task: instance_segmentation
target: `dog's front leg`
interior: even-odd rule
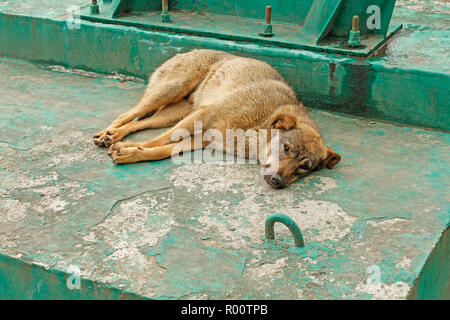
[[[194,142],[200,139],[192,136],[180,142],[172,143],[164,146],[149,148],[139,146],[123,147],[113,151],[111,155],[114,163],[121,164],[133,163],[145,161],[154,161],[168,158],[175,154],[178,154],[182,152],[187,152],[205,148],[210,143],[202,141],[199,145]]]
[[[195,128],[196,130],[195,123],[197,121],[202,123],[202,130],[207,130],[209,125],[208,114],[206,111],[208,107],[203,107],[190,114],[185,118],[179,122],[172,128],[161,135],[153,139],[143,142],[136,143],[132,142],[119,142],[111,146],[109,150],[110,155],[119,149],[125,147],[140,147],[151,148],[164,146],[172,143],[177,141],[172,140],[173,136],[177,136],[178,141],[182,139],[183,137],[187,137],[194,134]]]
[[[124,147],[113,151],[111,155],[114,163],[119,164],[135,163],[137,162],[148,161],[159,160],[167,158],[171,156],[173,147],[176,143],[164,146],[152,148],[134,147]]]

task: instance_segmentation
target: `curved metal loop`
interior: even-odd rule
[[[305,245],[302,235],[301,231],[295,222],[288,216],[284,214],[278,213],[280,214],[275,214],[270,216],[266,219],[265,226],[265,237],[267,241],[275,241],[274,226],[275,222],[279,222],[283,224],[289,229],[293,236],[295,243],[296,247],[304,247]]]

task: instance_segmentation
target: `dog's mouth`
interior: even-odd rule
[[[268,175],[264,176],[265,181],[272,187],[276,189],[282,189],[286,187],[286,186],[283,180],[278,174],[273,174],[275,175]]]

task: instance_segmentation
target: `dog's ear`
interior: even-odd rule
[[[323,168],[326,167],[330,169],[331,169],[340,162],[341,158],[339,154],[337,154],[334,150],[329,147],[327,147],[327,156],[323,163]]]
[[[277,129],[289,130],[295,127],[296,127],[297,119],[295,115],[291,114],[282,114],[277,116],[277,117],[272,124],[272,128],[273,126],[276,130]]]

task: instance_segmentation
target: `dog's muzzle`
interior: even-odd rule
[[[264,177],[265,181],[271,186],[276,189],[281,189],[285,187],[284,179],[278,174],[274,174],[272,175],[268,175]]]

